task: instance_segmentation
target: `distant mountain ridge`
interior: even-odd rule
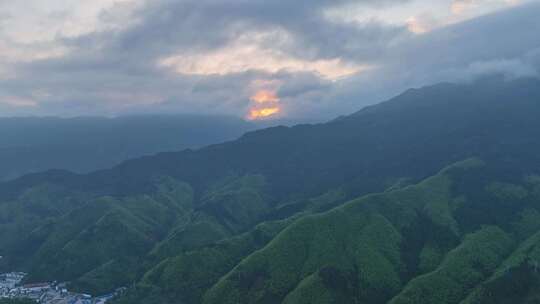
[[[30,173],[39,172],[51,169],[63,169],[83,173],[111,167],[125,160],[166,151],[178,151],[189,148],[199,148],[207,145],[235,139],[247,131],[255,129],[256,125],[236,118],[195,115],[147,115],[139,116],[112,118],[90,117],[70,118],[38,117],[16,118],[0,118],[0,180],[12,179]]]
[[[540,80],[533,78],[514,80],[490,79],[467,85],[443,84],[408,91],[386,102],[366,108],[354,114],[329,123],[288,127],[276,127],[250,132],[235,141],[210,146],[197,151],[170,152],[127,161],[109,170],[102,170],[74,178],[68,173],[64,179],[58,171],[54,178],[74,187],[94,187],[96,191],[123,194],[146,190],[144,184],[160,175],[170,176],[192,183],[196,186],[207,183],[209,179],[218,179],[232,172],[236,174],[262,174],[269,178],[280,193],[290,194],[299,191],[318,191],[320,183],[338,186],[349,184],[354,188],[358,188],[354,181],[360,179],[365,192],[383,191],[385,180],[389,178],[414,177],[418,180],[433,174],[447,164],[470,157],[491,158],[506,153],[506,164],[512,171],[513,162],[539,161],[539,157],[532,151],[511,151],[525,144],[538,145],[537,134],[540,87]],[[47,178],[47,174],[39,174],[0,186],[0,194],[12,192],[20,185],[24,187],[26,179],[31,183]],[[107,187],[122,175],[130,176],[112,188]],[[513,135],[516,131],[522,132],[526,142]],[[305,185],[297,183],[305,180]],[[516,153],[524,154],[517,158]]]

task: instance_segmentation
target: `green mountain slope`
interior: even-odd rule
[[[410,303],[438,298],[439,303],[489,303],[493,298],[535,301],[537,294],[535,235],[540,229],[540,177],[540,81],[531,78],[511,81],[489,79],[466,85],[443,84],[407,92],[387,102],[325,124],[273,128],[247,134],[238,140],[193,151],[166,153],[129,161],[113,168],[82,175],[57,170],[30,175],[0,185],[0,271],[21,270],[30,272],[28,281],[55,280],[70,281],[72,288],[91,293],[104,293],[121,286],[131,286],[122,303]],[[513,280],[526,280],[524,292],[497,287]]]
[[[5,256],[0,265],[8,270],[14,266],[29,272],[28,281],[58,280],[63,281],[72,281],[72,287],[93,292],[106,292],[135,280],[141,272],[162,260],[186,250],[209,244],[236,234],[252,226],[257,214],[265,210],[263,196],[264,180],[257,176],[231,177],[210,189],[202,200],[195,202],[192,187],[167,177],[154,181],[154,191],[144,195],[118,197],[89,195],[75,200],[71,205],[60,206],[64,211],[47,218],[24,221],[6,220],[3,224],[7,231],[18,231],[17,240],[2,242]],[[4,204],[6,208],[26,204],[23,198]],[[55,206],[56,202],[44,199],[39,204]],[[44,186],[41,193],[47,193],[55,189]],[[31,215],[31,211],[21,211],[25,215]],[[225,216],[225,210],[230,210],[230,216]],[[27,229],[19,229],[18,225],[24,225]],[[224,216],[218,216],[217,211],[223,212]]]
[[[151,249],[153,245],[167,234],[171,226],[184,214],[188,212],[186,208],[191,206],[191,196],[189,187],[171,180],[161,180],[156,186],[156,192],[148,196],[118,199],[110,197],[105,197],[91,200],[59,217],[47,221],[33,230],[8,252],[5,263],[9,265],[21,263],[21,267],[30,272],[29,281],[51,280],[70,281],[98,267],[125,262],[129,262],[142,256]],[[16,256],[16,260],[9,259]]]
[[[461,192],[455,182],[470,174],[475,175],[487,169],[476,168],[477,162],[472,160],[448,168],[438,175],[415,186],[358,199],[321,215],[306,216],[288,227],[271,241],[265,248],[246,257],[230,272],[219,280],[204,296],[203,303],[459,303],[467,298],[476,287],[484,290],[487,281],[498,269],[525,249],[512,253],[519,245],[519,240],[529,235],[516,228],[526,225],[536,232],[540,228],[538,222],[530,223],[523,219],[520,212],[534,210],[540,207],[539,197],[529,194],[529,188],[523,188],[524,196],[507,193],[500,206],[494,201],[493,207],[493,218],[475,224],[480,228],[471,230],[456,217],[464,208],[477,208],[473,193]],[[485,189],[478,193],[496,201],[500,191],[509,190],[504,187],[493,188],[485,179]],[[504,225],[489,225],[501,216],[509,217],[510,221]],[[504,214],[504,204],[514,204],[512,214]],[[525,240],[523,246],[538,246],[537,239]]]

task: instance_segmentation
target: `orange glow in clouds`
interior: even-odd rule
[[[268,90],[260,90],[253,95],[250,100],[254,103],[250,109],[247,117],[249,120],[253,120],[269,118],[278,114],[281,112],[280,98],[278,97],[276,92]]]
[[[279,113],[280,112],[280,108],[276,107],[271,107],[273,108],[252,109],[251,110],[249,114],[248,119],[253,120],[261,119],[270,117]]]
[[[279,103],[280,99],[275,92],[266,90],[261,90],[251,97],[251,101],[262,104],[263,103]]]

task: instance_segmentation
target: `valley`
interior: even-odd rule
[[[102,304],[106,303],[116,296],[119,296],[126,288],[119,288],[113,293],[107,295],[95,297],[87,294],[81,294],[70,292],[66,289],[66,284],[53,282],[20,285],[22,281],[27,274],[23,273],[6,273],[0,275],[0,299],[8,299],[14,301],[18,300],[23,301],[27,300],[35,303],[50,304]]]

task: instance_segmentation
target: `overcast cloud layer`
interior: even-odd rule
[[[274,117],[327,119],[355,111],[366,105],[381,101],[406,89],[443,81],[469,81],[488,74],[502,74],[508,77],[539,76],[540,69],[540,3],[536,1],[496,0],[295,0],[92,0],[30,0],[22,1],[0,0],[0,116],[23,115],[117,115],[139,113],[195,113],[224,114],[255,118],[266,115]]]

